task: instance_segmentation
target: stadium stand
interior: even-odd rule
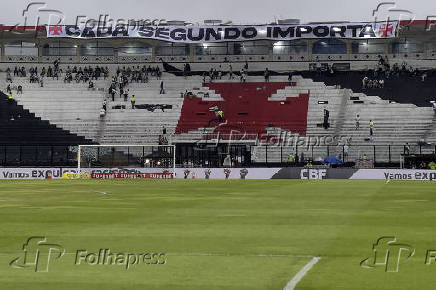
[[[364,157],[382,165],[397,165],[405,151],[405,144],[410,144],[411,153],[434,154],[436,139],[436,119],[430,102],[435,101],[434,88],[436,59],[431,41],[422,52],[411,54],[401,38],[394,38],[394,42],[382,41],[373,44],[369,40],[305,41],[285,43],[260,42],[256,45],[244,47],[236,43],[227,43],[227,53],[218,53],[220,45],[212,46],[193,44],[167,47],[158,42],[148,50],[139,42],[127,50],[122,43],[118,50],[113,48],[110,40],[102,46],[99,56],[99,47],[87,46],[87,41],[79,47],[74,42],[51,43],[40,27],[36,36],[48,43],[36,48],[37,55],[5,55],[4,49],[0,66],[0,86],[5,92],[10,85],[21,116],[32,116],[38,123],[57,130],[63,137],[54,142],[49,138],[28,133],[34,145],[53,144],[73,145],[90,143],[105,144],[171,144],[193,148],[213,143],[222,143],[231,146],[244,149],[245,165],[257,165],[286,164],[291,153],[303,162],[318,160],[330,155],[336,155],[352,163]],[[89,77],[76,81],[77,73],[70,71],[74,68],[92,68]],[[20,138],[11,136],[1,142],[21,146],[27,137]],[[57,77],[42,76],[49,66],[61,68]],[[405,37],[416,34],[415,27],[400,32]],[[73,55],[60,55],[61,48],[75,51]],[[138,50],[142,52],[131,56],[123,52]],[[224,112],[224,119],[219,122],[218,109]],[[359,115],[360,128],[356,129],[356,115]],[[365,51],[366,47],[374,45],[374,52]],[[369,126],[371,119],[375,124],[371,134]],[[114,88],[114,101],[109,90],[110,86]],[[121,95],[120,87],[127,93],[127,98]],[[135,95],[134,109],[129,100]],[[430,41],[423,35],[421,41]],[[4,130],[10,127],[6,121]],[[98,68],[99,76],[93,75]],[[282,54],[281,49],[290,49]],[[126,80],[125,86],[119,86]]]
[[[80,144],[92,144],[93,142],[82,137],[72,134],[64,129],[59,128],[52,124],[47,120],[43,120],[39,117],[25,109],[14,100],[10,101],[4,93],[0,93],[0,135],[3,137],[0,145],[0,166],[20,166],[35,165],[44,166],[50,164],[55,164],[62,165],[74,163],[74,155],[69,155],[69,146],[76,146]]]

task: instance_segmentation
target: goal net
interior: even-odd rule
[[[111,178],[175,178],[175,145],[79,145],[77,158],[78,164],[77,171],[79,178],[81,174],[88,174],[92,178],[104,179]]]

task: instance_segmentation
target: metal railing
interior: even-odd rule
[[[299,145],[288,146],[257,145],[225,143],[195,143],[176,144],[176,164],[180,167],[242,167],[271,167],[276,166],[280,167],[289,166],[289,157],[291,153],[295,159],[295,164],[303,165],[308,162],[317,163],[322,163],[327,156],[335,156],[341,159],[348,166],[354,166],[354,163],[364,160],[372,162],[377,167],[395,167],[399,168],[404,156],[423,155],[434,155],[436,160],[436,145],[409,145],[408,149],[403,145],[371,145],[367,144],[346,146],[340,145],[303,146]],[[49,167],[53,166],[72,167],[77,167],[77,146],[59,145],[54,146],[42,145],[0,145],[0,167]],[[226,164],[223,160],[230,156]]]

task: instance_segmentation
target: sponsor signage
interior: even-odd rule
[[[129,179],[143,178],[150,179],[172,179],[173,177],[173,173],[92,173],[89,178],[96,179],[124,179],[122,178]]]
[[[390,169],[360,169],[353,174],[349,179],[368,179],[391,180],[406,180],[429,181],[436,181],[436,170],[426,170]]]
[[[71,169],[73,168],[66,169],[68,168],[0,168],[0,179],[45,179],[51,176],[51,178],[61,178],[64,173],[69,173],[77,171],[77,168]]]
[[[378,180],[407,180],[430,181],[436,181],[436,170],[378,169],[326,168],[315,168],[311,169],[291,167],[286,167],[282,168],[177,168],[174,175],[171,169],[155,168],[130,168],[126,169],[112,168],[86,168],[81,170],[81,174],[87,173],[93,178],[140,178],[163,179],[173,178],[196,179],[296,179],[311,180],[334,179]],[[0,179],[46,179],[49,177],[56,179],[61,178],[64,173],[77,173],[77,168],[0,168]]]

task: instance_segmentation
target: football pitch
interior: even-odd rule
[[[278,180],[52,180],[48,181],[0,181],[0,289],[64,289],[181,289],[186,290],[243,289],[345,289],[435,289],[436,274],[436,185],[430,182],[324,180],[320,181]]]

